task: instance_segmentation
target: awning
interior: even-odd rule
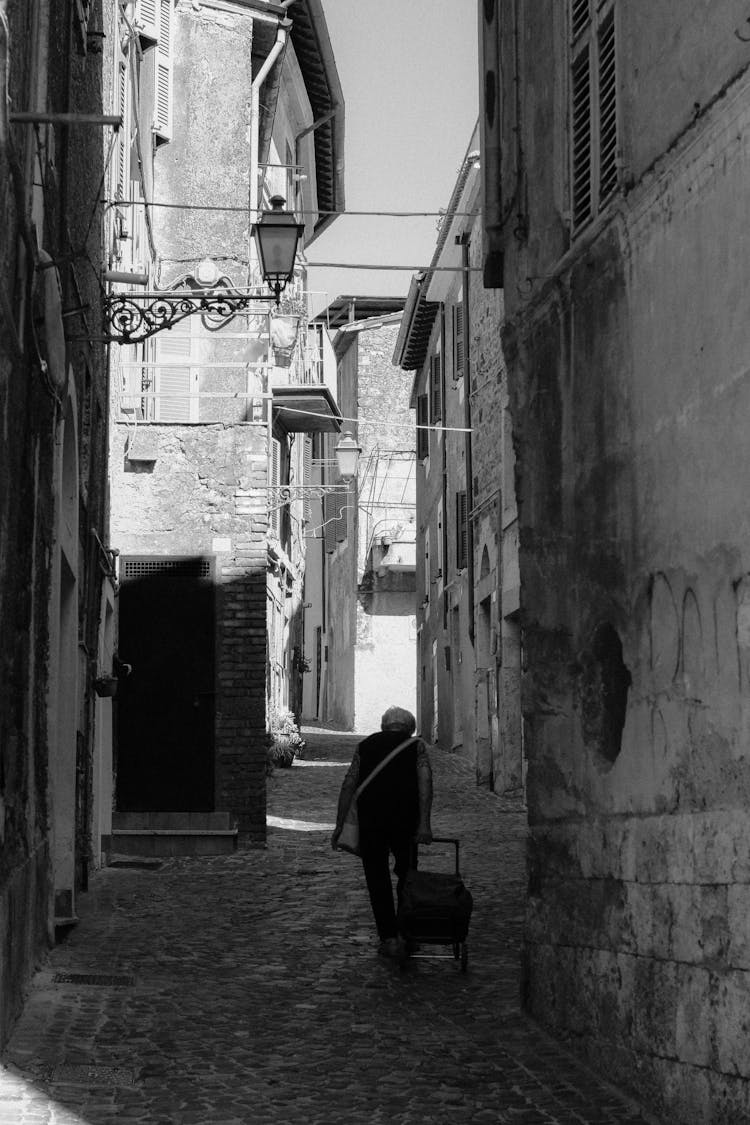
[[[310,433],[317,432],[340,432],[342,419],[339,409],[330,391],[324,384],[273,387],[273,421],[287,433],[296,432]]]

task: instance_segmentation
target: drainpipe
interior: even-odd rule
[[[469,234],[465,232],[456,239],[461,244],[462,258],[464,321],[464,414],[467,511],[467,558],[469,621],[470,625],[469,634],[472,645],[474,644],[475,634],[474,545],[473,538],[472,511],[474,506],[473,493],[473,475],[471,429],[471,387],[470,332],[471,328],[469,290],[470,279],[469,260]]]
[[[250,176],[249,195],[251,222],[256,221],[258,205],[258,140],[260,109],[260,90],[274,64],[286,46],[288,35],[293,23],[289,19],[279,23],[276,41],[251,85],[250,144]]]
[[[250,172],[249,199],[250,223],[257,222],[258,202],[259,123],[260,115],[260,90],[270,71],[285,47],[292,24],[290,20],[285,20],[279,23],[276,41],[251,84],[250,141]],[[271,465],[272,451],[272,426],[270,416],[267,431],[267,464]],[[268,394],[268,369],[266,368],[263,384],[263,392]],[[248,264],[248,283],[251,279],[251,266]],[[252,261],[251,248],[249,245],[248,262]],[[252,242],[250,233],[248,233],[248,243]],[[268,406],[270,412],[270,402]]]
[[[448,598],[446,589],[448,570],[448,495],[447,442],[448,434],[446,412],[447,407],[446,396],[446,358],[445,306],[441,304],[440,312],[441,364],[441,381],[440,385],[441,403],[441,418],[444,429],[442,437],[442,542],[442,581],[443,585],[442,602],[443,630],[446,631],[448,626]]]

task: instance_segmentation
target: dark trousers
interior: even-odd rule
[[[390,854],[395,858],[394,870],[397,878],[396,898],[399,905],[404,882],[408,869],[416,866],[416,858],[414,854],[413,831],[406,833],[401,832],[371,831],[361,834],[361,858],[374,918],[379,936],[383,941],[397,936],[398,932],[390,868]]]

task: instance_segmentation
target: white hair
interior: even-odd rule
[[[416,728],[416,720],[413,714],[409,711],[396,705],[387,709],[384,713],[381,720],[381,727],[382,731],[391,730],[403,731],[407,734],[412,734]]]

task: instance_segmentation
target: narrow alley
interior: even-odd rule
[[[536,1028],[519,1008],[519,944],[523,909],[525,812],[517,805],[475,787],[471,766],[444,751],[432,751],[435,782],[434,832],[462,840],[462,873],[475,898],[466,976],[452,958],[437,960],[435,946],[400,970],[379,958],[358,860],[329,849],[337,793],[357,735],[306,729],[306,755],[289,770],[276,770],[269,783],[269,847],[216,858],[163,860],[159,865],[112,866],[97,872],[80,903],[81,923],[53,951],[37,976],[0,1068],[0,1123],[33,1125],[267,1125],[447,1122],[645,1124],[647,1118]],[[442,845],[435,846],[431,863],[451,862]]]

